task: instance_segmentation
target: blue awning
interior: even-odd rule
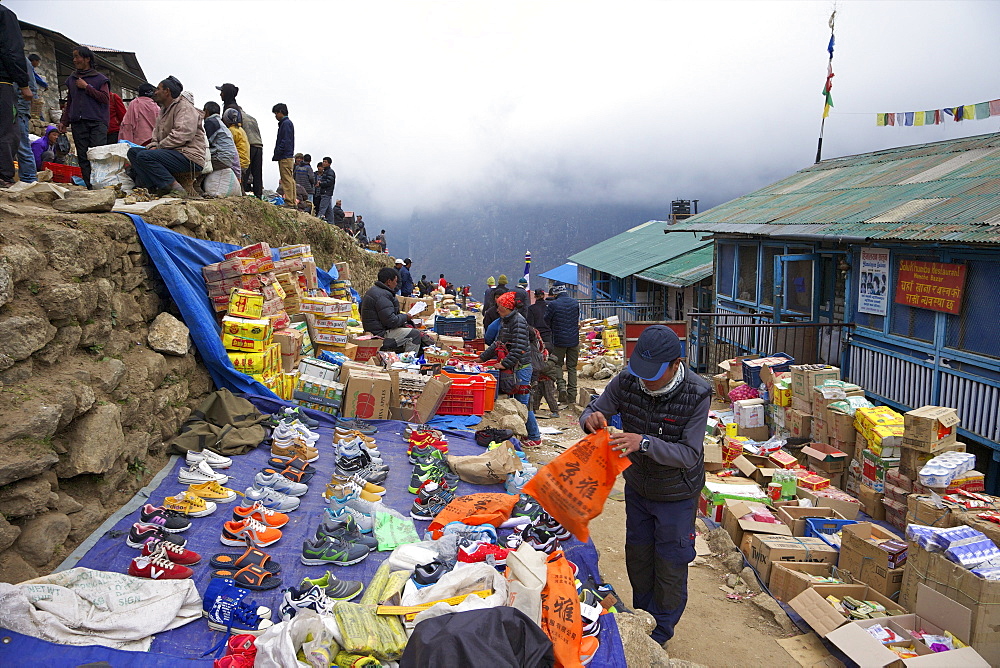
[[[569,285],[578,285],[578,267],[577,263],[569,262],[541,274],[540,277]]]

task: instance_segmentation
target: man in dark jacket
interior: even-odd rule
[[[296,208],[295,194],[297,191],[293,174],[294,154],[294,127],[288,116],[287,106],[283,103],[278,103],[272,108],[272,112],[279,124],[272,161],[278,162],[280,182],[286,195],[284,207],[291,208]]]
[[[302,186],[308,196],[308,200],[311,208],[313,203],[313,196],[315,191],[316,179],[311,163],[311,155],[307,154],[295,153],[295,165],[293,169],[293,178],[298,185]]]
[[[694,558],[695,519],[699,496],[705,482],[703,440],[712,395],[709,384],[684,366],[678,336],[666,326],[654,325],[642,331],[626,368],[611,380],[600,397],[593,399],[580,417],[580,425],[588,434],[606,427],[608,416],[620,414],[624,431],[611,437],[611,447],[631,460],[631,466],[625,470],[626,530],[625,544],[626,566],[633,592],[633,606],[650,612],[658,623],[651,636],[660,644],[670,640],[687,602],[687,566]]]
[[[534,303],[528,307],[528,315],[527,320],[529,325],[537,329],[543,341],[548,348],[551,344],[551,330],[545,319],[545,315],[547,310],[546,293],[543,289],[536,289],[534,292]]]
[[[501,324],[497,338],[479,357],[480,362],[499,357],[498,350],[502,344],[505,354],[500,361],[501,373],[514,373],[514,390],[511,396],[528,407],[526,426],[527,432],[527,439],[521,442],[523,447],[538,447],[541,443],[541,436],[530,400],[530,388],[532,373],[531,355],[532,336],[527,323],[523,316],[516,311],[515,294],[508,292],[497,297],[497,306]]]
[[[496,335],[498,325],[493,324],[500,318],[496,306],[496,298],[510,290],[507,284],[508,280],[506,275],[501,274],[497,280],[496,286],[487,292],[484,304],[484,326],[486,333],[486,342],[491,344]]]
[[[516,286],[512,290],[515,294],[517,299],[516,306],[517,310],[527,321],[528,315],[528,308],[530,304],[530,300],[528,294],[528,282],[526,278],[522,277],[519,278]]]
[[[399,288],[401,296],[411,297],[414,289],[414,283],[410,269],[412,262],[411,258],[407,258],[402,261],[402,265],[397,267],[400,277]]]
[[[334,224],[344,230],[346,223],[346,215],[342,207],[342,200],[337,199],[333,208],[333,224]],[[331,172],[333,171],[331,166]]]
[[[580,316],[579,303],[567,294],[565,286],[555,286],[556,298],[548,303],[545,318],[551,330],[552,336],[552,346],[550,350],[560,371],[556,380],[560,401],[570,404],[576,402],[577,390],[577,368],[579,353],[579,322]],[[562,371],[564,363],[567,371],[565,380]]]
[[[317,212],[317,216],[322,219],[331,224],[335,222],[336,207],[331,206],[332,198],[335,187],[336,179],[336,175],[327,157],[320,162],[318,171],[319,177],[317,183],[316,189],[320,196]]]
[[[0,188],[10,187],[14,178],[14,160],[20,140],[19,127],[15,118],[14,110],[20,96],[26,100],[31,100],[33,96],[30,86],[28,69],[24,54],[24,42],[16,13],[0,4]]]
[[[392,268],[385,267],[379,270],[376,283],[366,293],[362,299],[360,307],[361,322],[365,331],[385,339],[390,347],[403,347],[405,352],[417,352],[422,344],[429,345],[433,342],[418,330],[412,327],[412,322],[406,313],[401,313],[395,292],[399,278],[398,272]]]
[[[244,111],[235,100],[240,88],[230,83],[226,83],[216,87],[223,102],[223,111],[233,107],[239,111],[242,119],[241,124],[246,134],[250,149],[250,163],[248,167],[242,174],[242,183],[244,191],[248,193],[252,192],[258,199],[262,197],[263,187],[262,175],[263,155],[263,143],[258,124],[255,118]]]
[[[68,102],[60,121],[59,130],[64,133],[67,126],[71,126],[79,164],[83,179],[89,188],[91,184],[91,166],[86,154],[89,148],[105,145],[107,138],[110,113],[110,87],[108,78],[93,68],[94,53],[87,47],[81,45],[74,48],[72,52],[74,65],[76,69],[65,81]]]

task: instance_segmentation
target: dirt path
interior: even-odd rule
[[[689,570],[689,598],[686,610],[667,649],[671,659],[680,659],[719,668],[740,665],[756,665],[771,668],[795,668],[799,666],[775,640],[798,634],[784,632],[769,615],[747,600],[730,601],[720,587],[726,585],[726,573],[714,558],[699,558]],[[601,573],[612,584],[627,605],[631,603],[631,591],[624,563],[624,528],[625,522],[624,483],[620,478],[601,515],[590,523],[591,535],[599,551]],[[569,446],[583,436],[576,423],[580,411],[564,410],[560,419],[539,420],[539,426],[559,427],[563,432],[561,436],[551,438],[548,442]],[[561,449],[543,442],[543,446],[531,457],[545,463],[558,455]],[[604,382],[580,379],[589,387],[602,386]],[[544,402],[539,414],[547,415]]]

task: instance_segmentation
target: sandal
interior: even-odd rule
[[[238,570],[226,569],[212,571],[211,578],[231,578],[238,587],[255,590],[264,590],[276,588],[281,585],[281,579],[270,572],[256,565],[250,564]]]
[[[283,470],[287,468],[292,468],[310,473],[315,473],[316,469],[305,460],[297,455],[290,459],[284,459],[273,457],[268,460],[269,466],[278,470]]]
[[[280,475],[291,481],[304,484],[308,483],[315,474],[315,470],[310,472],[290,467],[280,471]]]
[[[227,569],[238,570],[251,565],[259,567],[275,575],[281,573],[281,565],[271,559],[269,555],[252,545],[248,545],[247,549],[241,554],[215,554],[210,561],[210,566],[216,569]]]

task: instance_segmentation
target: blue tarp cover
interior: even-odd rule
[[[557,282],[569,285],[578,285],[578,265],[575,263],[566,263],[540,274],[540,277]]]

